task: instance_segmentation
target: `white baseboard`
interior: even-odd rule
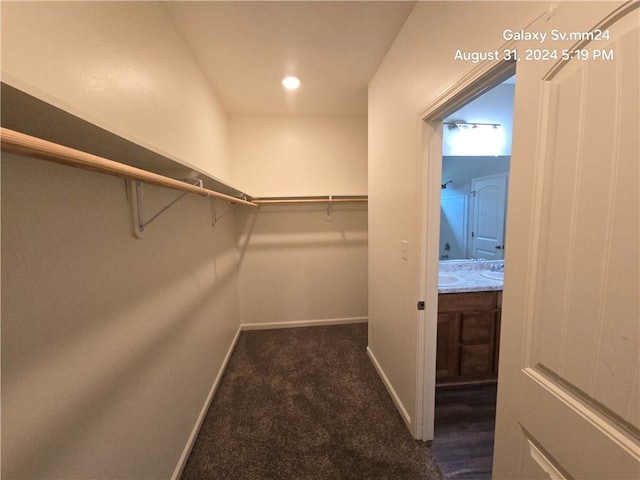
[[[260,323],[241,324],[241,328],[243,330],[274,329],[316,326],[337,325],[344,324],[365,323],[368,321],[368,317],[348,317],[344,318],[322,319],[309,320]]]
[[[370,347],[367,347],[367,353],[375,368],[398,410],[402,418],[411,433],[413,431],[413,427],[411,418],[403,404],[382,368],[378,362]]]
[[[178,480],[180,477],[188,459],[200,429],[208,411],[213,398],[231,356],[235,347],[243,327],[239,327],[233,339],[212,386],[202,408],[199,416],[176,467],[172,476],[172,480]]]

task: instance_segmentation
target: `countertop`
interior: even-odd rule
[[[503,289],[503,282],[498,280],[487,278],[481,275],[482,271],[490,270],[493,265],[504,265],[504,261],[493,261],[471,260],[467,261],[457,260],[440,262],[439,267],[439,275],[445,275],[458,277],[459,281],[448,285],[442,285],[438,287],[438,293],[455,293],[485,291],[494,291]]]

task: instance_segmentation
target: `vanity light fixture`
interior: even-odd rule
[[[470,123],[459,121],[461,122],[455,121],[457,122],[444,122],[445,126],[446,124],[450,130],[457,128],[463,129],[470,128],[476,129],[480,126],[492,127],[493,129],[497,129],[502,124],[496,123],[488,123],[476,122]]]
[[[286,89],[290,90],[294,90],[300,87],[301,82],[299,78],[295,76],[287,76],[282,79],[282,84]]]

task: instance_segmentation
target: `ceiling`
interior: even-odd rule
[[[414,6],[416,1],[218,1],[206,2],[176,1],[164,3],[166,10],[201,66],[226,109],[232,114],[271,115],[367,115],[367,86]],[[284,91],[280,82],[284,75],[297,75],[303,83],[297,91]]]

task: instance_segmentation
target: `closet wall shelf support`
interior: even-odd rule
[[[218,216],[217,209],[217,198],[211,197],[212,224],[214,228],[218,222],[228,213],[234,210],[238,207],[238,204],[232,203],[228,203],[224,211]]]
[[[126,179],[208,197],[213,197],[223,199],[233,203],[256,207],[256,204],[243,198],[238,198],[158,174],[67,147],[5,128],[0,128],[1,151],[32,158],[40,159],[114,176]]]
[[[332,214],[333,196],[329,194],[329,198],[325,215],[325,221],[329,221],[328,222],[332,221]]]
[[[142,182],[130,180],[126,180],[128,193],[132,201],[132,209],[134,232],[136,237],[141,238],[147,226],[151,223],[190,192],[183,192],[160,209],[148,219],[145,219],[144,203],[142,186]],[[203,187],[203,180],[199,179],[184,179],[185,182],[194,182],[195,186]]]

